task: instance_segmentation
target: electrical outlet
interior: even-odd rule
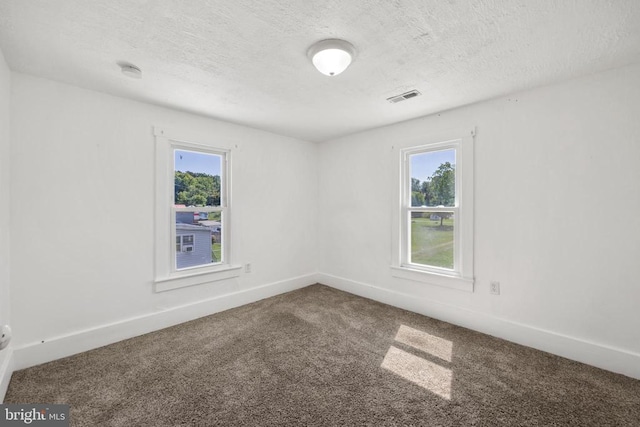
[[[495,281],[490,283],[490,293],[496,295],[500,295],[500,283]]]
[[[252,267],[251,263],[246,263],[244,269],[245,273],[251,273],[252,271]]]
[[[12,336],[11,328],[7,325],[3,325],[0,329],[0,350],[6,348],[11,340]]]

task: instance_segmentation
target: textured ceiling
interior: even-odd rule
[[[0,46],[11,69],[120,96],[146,101],[313,141],[324,140],[456,107],[527,88],[640,61],[640,0],[371,0],[364,2],[333,0],[134,1],[128,0],[0,0]],[[344,38],[359,50],[354,64],[342,74],[332,79],[317,72],[305,55],[309,45],[324,38]],[[143,80],[133,80],[119,73],[118,61],[132,62],[143,70]],[[424,95],[396,104],[387,103],[386,98],[412,89],[417,89]]]

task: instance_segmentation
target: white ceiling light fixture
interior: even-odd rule
[[[141,69],[134,65],[126,63],[118,63],[118,64],[121,68],[121,73],[131,78],[137,79],[141,79],[141,73],[142,75]]]
[[[327,39],[318,42],[310,47],[307,54],[316,68],[323,74],[330,76],[335,76],[341,73],[350,65],[354,58],[356,52],[354,46],[350,43],[346,41],[338,39]]]

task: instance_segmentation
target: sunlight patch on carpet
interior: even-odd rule
[[[448,400],[451,400],[451,393],[452,373],[450,369],[441,366],[437,364],[404,351],[393,346],[391,346],[384,358],[381,367],[390,371],[409,381],[434,393]]]
[[[447,362],[451,362],[452,358],[452,353],[453,343],[450,341],[430,334],[404,325],[401,325],[394,340],[402,343],[437,357]]]

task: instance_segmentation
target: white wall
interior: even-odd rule
[[[0,325],[10,324],[10,298],[9,294],[10,280],[10,153],[10,131],[9,127],[10,117],[10,71],[5,61],[2,51],[0,49]],[[10,373],[10,349],[6,349],[0,352],[0,402],[4,394]]]
[[[553,352],[640,377],[640,285],[640,191],[640,65],[635,65],[438,114],[323,143],[320,152],[319,234],[321,279],[328,284]],[[390,277],[391,217],[395,205],[391,198],[393,162],[392,149],[419,135],[425,138],[448,131],[456,138],[476,126],[477,130],[475,166],[475,292],[471,294]],[[489,281],[501,281],[501,296],[489,294]],[[617,361],[606,360],[613,354]]]
[[[248,128],[110,96],[47,80],[16,73],[12,76],[11,134],[12,138],[12,239],[11,296],[17,368],[44,360],[27,349],[58,356],[84,349],[67,336],[77,336],[87,340],[121,322],[120,331],[86,346],[99,345],[122,338],[122,330],[127,328],[131,335],[220,309],[214,298],[271,284],[277,292],[314,283],[316,267],[316,243],[317,145]],[[154,265],[154,140],[151,129],[154,125],[240,141],[233,153],[233,263],[252,263],[252,272],[233,279],[161,293],[153,293]],[[177,309],[190,304],[194,306],[169,320],[147,322],[140,328],[126,324],[127,319],[140,323],[145,317]],[[37,344],[54,340],[72,345],[72,350],[38,348]],[[270,294],[263,291],[236,299],[231,304],[241,304]]]

